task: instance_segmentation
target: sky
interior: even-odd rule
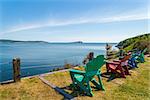
[[[150,14],[149,0],[0,0],[0,39],[22,40],[25,41],[35,41],[40,40],[38,41],[59,42],[71,42],[75,41],[92,42],[118,42],[123,40],[127,38],[139,35],[150,32],[149,22],[150,20]]]

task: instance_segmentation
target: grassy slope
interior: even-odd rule
[[[117,46],[120,47],[118,46],[123,46],[125,50],[129,51],[128,50],[136,49],[134,48],[142,49],[143,50],[146,46],[150,52],[150,33],[146,33],[148,34],[145,34],[134,37],[126,39],[120,42],[119,42]]]
[[[147,58],[147,61],[143,64],[139,64],[139,68],[134,70],[132,70],[129,72],[133,75],[127,77],[126,79],[121,78],[117,78],[113,80],[110,82],[106,82],[107,78],[104,78],[103,76],[102,80],[104,84],[106,90],[104,91],[97,91],[93,90],[94,94],[95,94],[94,97],[82,96],[80,96],[76,97],[80,100],[100,100],[98,99],[105,100],[148,100],[149,97],[150,99],[150,81],[149,75],[150,67],[150,58]],[[59,100],[64,98],[52,89],[41,82],[38,78],[33,78],[29,79],[25,78],[27,79],[22,79],[20,83],[16,83],[5,85],[0,85],[0,100],[8,100],[12,99],[19,100],[19,99],[24,100],[32,100],[36,99],[41,100]],[[51,82],[52,83],[62,88],[70,85],[71,81],[69,74],[69,72],[64,72],[62,73],[58,73],[46,76],[45,78]],[[70,90],[65,89],[68,93],[72,93],[72,91]],[[103,66],[102,71],[103,72],[105,72],[105,66]]]

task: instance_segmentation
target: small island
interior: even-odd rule
[[[0,42],[3,43],[49,43],[45,41],[26,41],[14,40],[2,39],[0,39]]]

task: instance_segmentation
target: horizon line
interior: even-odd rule
[[[0,39],[0,41],[6,41],[19,42],[41,42],[54,43],[119,43],[117,42],[108,42],[102,41],[104,42],[100,41],[89,42],[85,41],[51,41],[37,40],[21,40],[7,39]]]

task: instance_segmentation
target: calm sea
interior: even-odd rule
[[[82,64],[82,62],[85,56],[90,52],[94,52],[95,57],[96,56],[102,54],[106,55],[105,54],[105,43],[39,43],[29,43],[17,42],[14,42],[10,43],[0,43],[0,81],[4,81],[12,79],[13,75],[12,74],[13,70],[12,69],[12,59],[16,57],[19,57],[21,60],[21,75],[22,77],[34,75],[48,72],[53,69],[58,67],[62,67],[63,65],[67,63],[76,65],[77,64]],[[115,45],[117,44],[113,44],[111,45]]]

